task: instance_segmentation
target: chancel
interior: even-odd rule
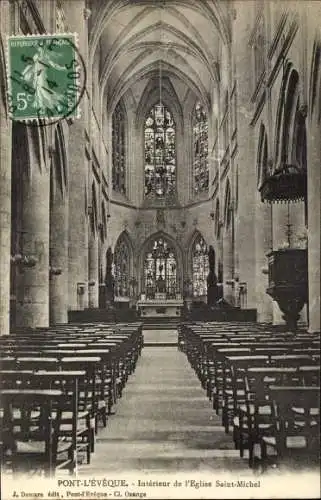
[[[137,304],[138,310],[141,311],[142,316],[153,316],[160,317],[173,316],[180,317],[183,305],[181,285],[179,277],[180,271],[178,267],[175,249],[163,238],[160,237],[150,241],[146,250],[143,266],[144,268],[144,280],[142,286],[142,291],[140,299]]]
[[[139,474],[143,487],[120,492],[122,497],[150,491],[147,481],[156,482],[167,472],[188,472],[188,478],[181,488],[192,487],[200,497],[218,495],[213,478],[224,472],[243,475],[249,485],[257,471],[310,468],[317,475],[320,453],[319,438],[320,314],[321,0],[0,0],[0,362],[0,422],[4,432],[0,439],[1,465],[5,474],[16,477],[20,472],[110,477],[116,472]],[[281,494],[319,497],[313,477],[300,487],[276,486],[270,497]],[[209,474],[202,486],[194,472]],[[181,497],[190,497],[191,491],[181,489]],[[145,479],[144,472],[161,476]]]

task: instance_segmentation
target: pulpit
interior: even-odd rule
[[[303,306],[307,302],[308,296],[307,250],[301,249],[287,248],[273,251],[268,254],[269,284],[267,292],[278,304],[284,315],[283,317],[289,330],[295,330],[297,326],[297,322],[299,318],[299,314]]]

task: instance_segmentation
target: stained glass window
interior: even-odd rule
[[[194,149],[193,154],[193,169],[194,191],[195,195],[208,189],[209,180],[208,157],[208,124],[207,113],[203,106],[198,102],[195,107],[193,118],[193,145]]]
[[[203,296],[207,294],[207,279],[209,272],[208,247],[206,243],[201,235],[198,235],[194,242],[192,252],[192,262],[193,284],[193,293],[194,297]]]
[[[171,113],[163,104],[158,104],[151,109],[146,118],[144,131],[145,137],[145,195],[153,194],[159,197],[174,193],[176,185],[176,139],[175,124]]]
[[[153,299],[159,294],[164,295],[164,298],[175,298],[177,290],[177,265],[175,253],[163,238],[158,238],[153,243],[153,244],[147,252],[145,256],[144,267],[144,286],[146,298]]]
[[[112,119],[112,151],[113,155],[112,174],[112,182],[113,190],[125,195],[126,193],[126,154],[125,147],[126,149],[125,138],[125,115],[119,101],[114,111]]]
[[[120,240],[116,245],[114,253],[114,261],[113,265],[114,279],[114,289],[115,297],[129,297],[129,285],[130,263],[130,254],[128,246],[124,240]]]

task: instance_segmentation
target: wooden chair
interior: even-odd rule
[[[207,394],[209,399],[213,401],[213,408],[218,415],[222,406],[223,376],[223,360],[222,356],[219,356],[217,352],[218,350],[228,346],[231,348],[236,348],[240,345],[236,343],[230,343],[228,344],[226,340],[224,341],[220,340],[210,341],[207,349],[208,357],[207,366],[208,364],[207,373]]]
[[[59,437],[73,442],[73,448],[77,453],[77,459],[79,463],[79,457],[81,452],[85,452],[87,456],[87,463],[90,463],[91,439],[90,415],[88,410],[83,410],[81,403],[80,392],[83,388],[85,376],[85,371],[48,371],[42,370],[34,372],[25,370],[21,371],[20,370],[0,371],[1,383],[1,388],[12,389],[26,389],[61,390],[65,397],[61,411],[61,425],[59,431]],[[15,425],[19,425],[23,428],[27,428],[31,422],[35,426],[41,416],[41,408],[35,406],[31,412],[30,408],[23,408],[14,412]],[[52,420],[56,418],[57,408],[53,407],[51,416]],[[77,407],[73,408],[74,403],[74,401]]]
[[[90,451],[94,453],[95,445],[95,434],[97,430],[98,401],[96,389],[96,376],[101,364],[101,358],[97,356],[81,356],[76,353],[76,355],[63,357],[60,361],[60,366],[61,370],[66,371],[85,370],[85,376],[82,384],[80,384],[79,399],[78,403],[79,405],[79,410],[82,412],[89,423],[90,429]]]
[[[101,358],[101,363],[97,364],[96,369],[96,374],[95,389],[96,395],[97,415],[95,429],[97,434],[98,427],[98,423],[100,420],[105,428],[107,424],[108,414],[110,414],[113,403],[113,373],[111,365],[111,349],[101,348],[99,344],[95,343],[93,344],[89,344],[86,349],[80,349],[76,351],[78,356],[95,356]]]
[[[318,386],[320,383],[320,366],[310,365],[304,365],[299,367],[298,371],[300,376],[301,381],[301,385],[306,386]]]
[[[225,357],[223,377],[223,397],[222,420],[222,424],[225,428],[225,432],[228,433],[230,425],[233,425],[237,409],[240,404],[244,404],[245,400],[245,395],[244,378],[240,373],[239,369],[256,364],[266,365],[269,356],[263,355],[244,355],[240,353],[239,355],[232,351],[232,354],[226,354]]]
[[[60,370],[58,371],[38,371],[33,374],[31,378],[31,383],[37,387],[57,389],[61,390],[65,396],[61,409],[61,425],[59,429],[59,436],[66,441],[71,441],[73,444],[73,449],[75,453],[75,459],[79,464],[82,452],[86,454],[87,463],[90,463],[90,458],[92,447],[92,434],[89,410],[84,408],[82,401],[82,392],[87,380],[85,370]],[[54,407],[51,417],[55,420],[58,409]]]
[[[271,416],[272,414],[269,386],[273,384],[289,383],[296,372],[296,368],[279,368],[268,366],[253,366],[247,368],[244,373],[245,403],[238,406],[236,410],[236,417],[234,420],[234,435],[236,435],[240,450],[240,456],[243,457],[244,449],[248,447],[249,453],[249,466],[252,467],[255,461],[254,450],[255,444],[259,443],[263,435],[269,435],[272,428]]]
[[[2,459],[4,469],[8,469],[14,473],[41,471],[47,476],[54,476],[56,469],[67,469],[70,473],[74,472],[76,466],[73,442],[67,442],[62,439],[60,433],[62,411],[66,398],[62,391],[49,389],[1,389],[0,393],[3,416],[2,423],[2,439],[4,446]],[[36,421],[34,418],[22,422],[14,417],[16,412],[31,416],[34,410],[40,410],[40,414]],[[52,420],[52,413],[55,409],[56,417]]]
[[[265,470],[271,462],[280,466],[293,467],[293,464],[302,468],[320,465],[320,388],[316,387],[270,386],[270,398],[273,402],[272,409],[273,436],[263,436],[260,442],[261,446],[261,457],[263,470]],[[274,456],[269,455],[269,450],[274,452]]]

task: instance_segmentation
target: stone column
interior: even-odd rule
[[[68,271],[69,309],[73,310],[86,308],[88,304],[88,216],[87,212],[88,206],[87,200],[88,180],[88,160],[85,153],[86,136],[85,132],[88,121],[88,102],[85,93],[80,104],[81,110],[81,117],[77,119],[70,125],[69,136],[68,164],[69,178],[69,267]],[[85,18],[86,6],[85,0],[80,0],[73,2],[64,2],[64,9],[69,31],[78,33],[79,51],[87,70],[88,66],[88,32]]]
[[[256,284],[257,306],[257,316],[258,322],[267,323],[272,323],[273,319],[273,300],[266,292],[268,285],[268,261],[267,254],[272,248],[272,206],[267,203],[262,203],[258,192],[257,191],[256,211],[255,234],[256,267]]]
[[[235,232],[235,247],[238,253],[239,281],[246,284],[247,296],[247,308],[257,308],[255,263],[255,211],[257,183],[256,163],[257,147],[257,139],[250,123],[252,115],[251,100],[253,89],[253,77],[252,56],[249,44],[249,27],[253,13],[254,3],[249,1],[245,2],[235,2],[236,15],[233,28],[233,50],[235,66],[235,79],[237,87],[237,109],[236,113],[237,127],[237,153],[234,160],[234,165],[238,165],[238,202],[236,211]]]
[[[224,292],[223,293],[222,275],[221,277],[223,266],[223,238],[222,234],[223,230],[222,228],[220,232],[220,237],[215,236],[216,242],[216,243],[214,247],[216,254],[216,259],[215,265],[216,273],[218,280],[219,288],[218,292],[219,294],[219,298],[221,298]]]
[[[320,331],[320,271],[320,197],[321,187],[320,176],[321,154],[321,145],[320,141],[321,133],[321,123],[314,118],[310,124],[307,133],[307,149],[308,153],[307,157],[308,173],[308,271],[309,293],[309,332],[315,332]]]
[[[6,97],[5,93],[6,85],[6,79],[5,62],[0,59],[0,79],[1,83],[0,90],[0,186],[0,335],[9,334],[10,302],[10,258],[11,236],[11,122],[8,117],[5,107]],[[9,20],[9,1],[5,0],[0,3],[0,28],[4,41],[6,38],[6,32],[10,25]]]
[[[29,135],[30,167],[30,176],[25,176],[23,187],[23,203],[21,249],[23,256],[36,258],[35,267],[21,266],[21,299],[17,304],[16,323],[18,327],[49,327],[49,203],[50,193],[49,170],[42,159],[37,156],[34,151],[41,152],[42,146],[36,141],[42,142],[37,130],[33,130],[33,133]]]
[[[234,305],[234,298],[233,285],[231,281],[233,280],[233,255],[232,234],[231,228],[232,222],[228,229],[223,228],[223,286],[223,294],[225,299],[232,305]]]
[[[92,230],[90,230],[89,240],[88,259],[88,304],[89,308],[98,308],[99,304],[99,269],[98,246],[98,234],[94,234]]]
[[[61,192],[57,189],[54,200],[50,209],[50,299],[50,324],[68,323],[68,201],[62,196]]]
[[[73,310],[87,307],[88,301],[88,290],[87,286],[88,268],[88,216],[86,212],[87,206],[86,207],[87,188],[86,181],[88,165],[88,161],[85,155],[85,132],[83,123],[76,122],[70,127],[69,150],[69,267],[68,271],[69,291],[69,309]],[[81,301],[79,296],[81,293]]]
[[[105,288],[106,290],[105,284],[106,260],[106,239],[99,241],[99,267],[100,265],[98,276],[99,274],[99,308],[105,308],[106,304],[105,295]]]

